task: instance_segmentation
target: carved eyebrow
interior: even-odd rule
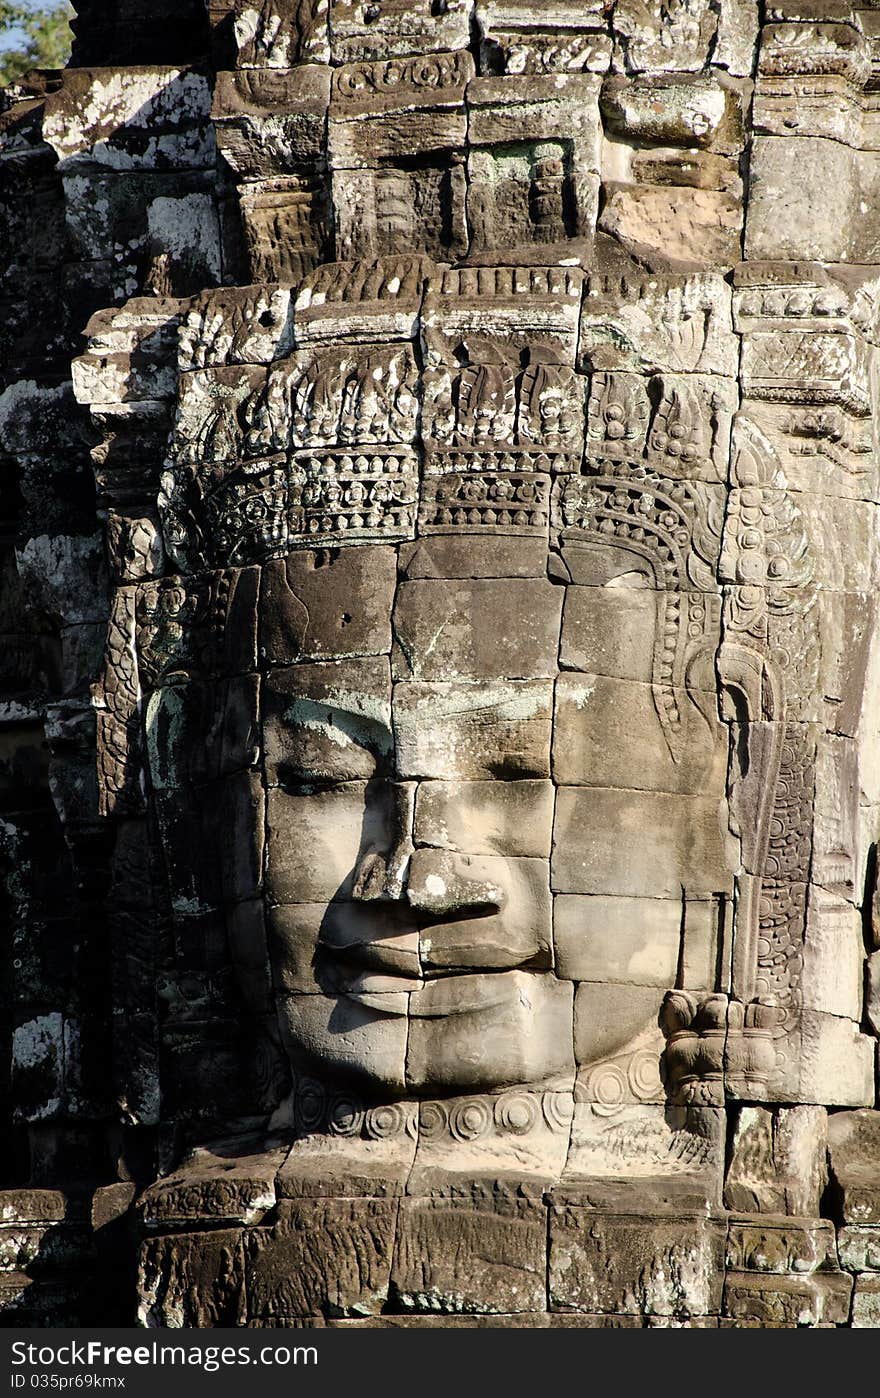
[[[356,744],[382,753],[390,752],[393,741],[390,724],[390,705],[366,703],[357,709],[340,707],[331,700],[324,701],[300,696],[284,709],[284,718],[288,723],[325,735],[332,741]]]
[[[650,590],[651,585],[646,572],[637,569],[633,569],[615,575],[603,584],[603,588],[610,589]]]
[[[484,684],[462,685],[448,692],[437,691],[417,696],[415,705],[402,705],[399,699],[395,705],[395,723],[422,723],[461,716],[476,716],[485,715],[507,722],[549,717],[552,704],[552,680],[527,680],[523,681],[502,682],[494,686]]]

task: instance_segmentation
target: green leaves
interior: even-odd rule
[[[68,22],[75,14],[67,0],[58,0],[53,4],[35,6],[8,0],[0,0],[0,86],[6,86],[18,81],[32,68],[62,68],[69,57],[72,37]]]

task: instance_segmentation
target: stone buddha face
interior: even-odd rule
[[[207,365],[183,372],[162,526],[182,575],[143,585],[137,639],[150,775],[168,869],[179,872],[185,829],[211,830],[176,896],[182,918],[220,911],[249,1010],[268,1016],[294,1072],[392,1100],[490,1091],[515,1085],[580,1092],[585,1101],[661,1104],[659,1007],[670,987],[704,997],[729,983],[735,880],[742,858],[727,797],[731,714],[721,712],[718,681],[723,595],[719,575],[726,490],[702,443],[699,412],[682,384],[658,382],[652,434],[644,388],[628,374],[578,375],[573,363],[581,280],[549,271],[478,281],[499,326],[483,334],[484,313],[441,279],[423,308],[422,361],[399,335],[400,312],[369,299],[369,341],[348,340],[347,320],[312,289],[297,301],[305,347],[247,371]],[[204,415],[227,397],[233,441],[205,460]],[[671,451],[660,427],[681,420],[689,455]],[[606,407],[629,404],[624,440]],[[388,301],[407,284],[387,270]],[[356,284],[358,267],[332,274]],[[175,617],[158,621],[163,596]]]
[[[258,801],[230,801],[231,842],[257,872],[231,919],[262,904],[275,1002],[284,1045],[295,1069],[400,1097],[487,1090],[510,1084],[570,1085],[632,1043],[649,1043],[658,1060],[657,1012],[665,989],[677,983],[712,989],[732,883],[730,851],[725,848],[727,744],[717,711],[713,663],[720,601],[703,593],[661,591],[644,555],[573,526],[551,553],[543,541],[461,536],[405,544],[300,550],[262,564],[258,605],[258,678],[243,685],[240,762],[249,763]],[[169,750],[193,742],[193,728],[160,719],[160,703],[152,715],[159,765],[186,762]],[[222,680],[207,706],[229,714],[228,680]]]

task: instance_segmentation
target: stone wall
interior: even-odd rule
[[[494,0],[129,4],[80,4],[72,64],[5,94],[0,121],[0,356],[0,1124],[0,1301],[10,1324],[112,1318],[167,1324],[526,1324],[873,1325],[880,1292],[880,1173],[877,1118],[880,772],[877,417],[880,10],[836,0],[759,6],[744,0],[523,5]],[[546,925],[529,965],[569,986],[565,1082],[524,1068],[487,1094],[434,1091],[436,1064],[407,1065],[396,1100],[345,1097],[297,1061],[279,1025],[317,1003],[309,973],[289,982],[270,949],[283,915],[334,900],[324,882],[273,901],[264,881],[271,864],[321,871],[327,852],[281,812],[278,724],[288,669],[361,668],[378,655],[405,696],[450,686],[464,664],[540,687],[544,649],[559,657],[553,732],[517,734],[518,776],[556,788]],[[582,598],[598,589],[582,549],[597,542],[647,558],[665,629],[633,687],[618,666],[628,616],[609,591],[603,631]],[[466,635],[429,663],[437,639],[412,599],[430,592],[438,624],[491,590],[506,671]],[[511,766],[511,730],[456,736],[458,773],[473,783]],[[726,759],[694,787],[683,696],[713,695],[702,711]],[[633,754],[647,688],[666,746],[648,775]],[[620,874],[626,842],[676,864],[663,885]],[[440,777],[421,719],[410,725],[408,780]],[[256,865],[235,837],[252,805],[269,815]],[[721,794],[730,880],[694,873],[713,861]],[[327,552],[326,590],[284,559]],[[598,683],[604,706],[598,743],[584,714]],[[186,751],[169,766],[156,713]],[[541,633],[517,626],[541,588]],[[129,1291],[98,1286],[111,1268],[128,1268]],[[598,898],[606,900],[600,932],[582,936]],[[211,763],[198,765],[202,732],[214,734]],[[329,634],[346,596],[348,636]],[[591,782],[602,787],[608,812],[594,816]],[[511,862],[539,864],[539,839]]]

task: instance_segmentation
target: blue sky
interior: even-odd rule
[[[6,25],[0,19],[0,51],[19,46],[23,42],[24,36],[20,28]],[[31,11],[47,7],[52,4],[52,0],[16,0],[16,3]]]

